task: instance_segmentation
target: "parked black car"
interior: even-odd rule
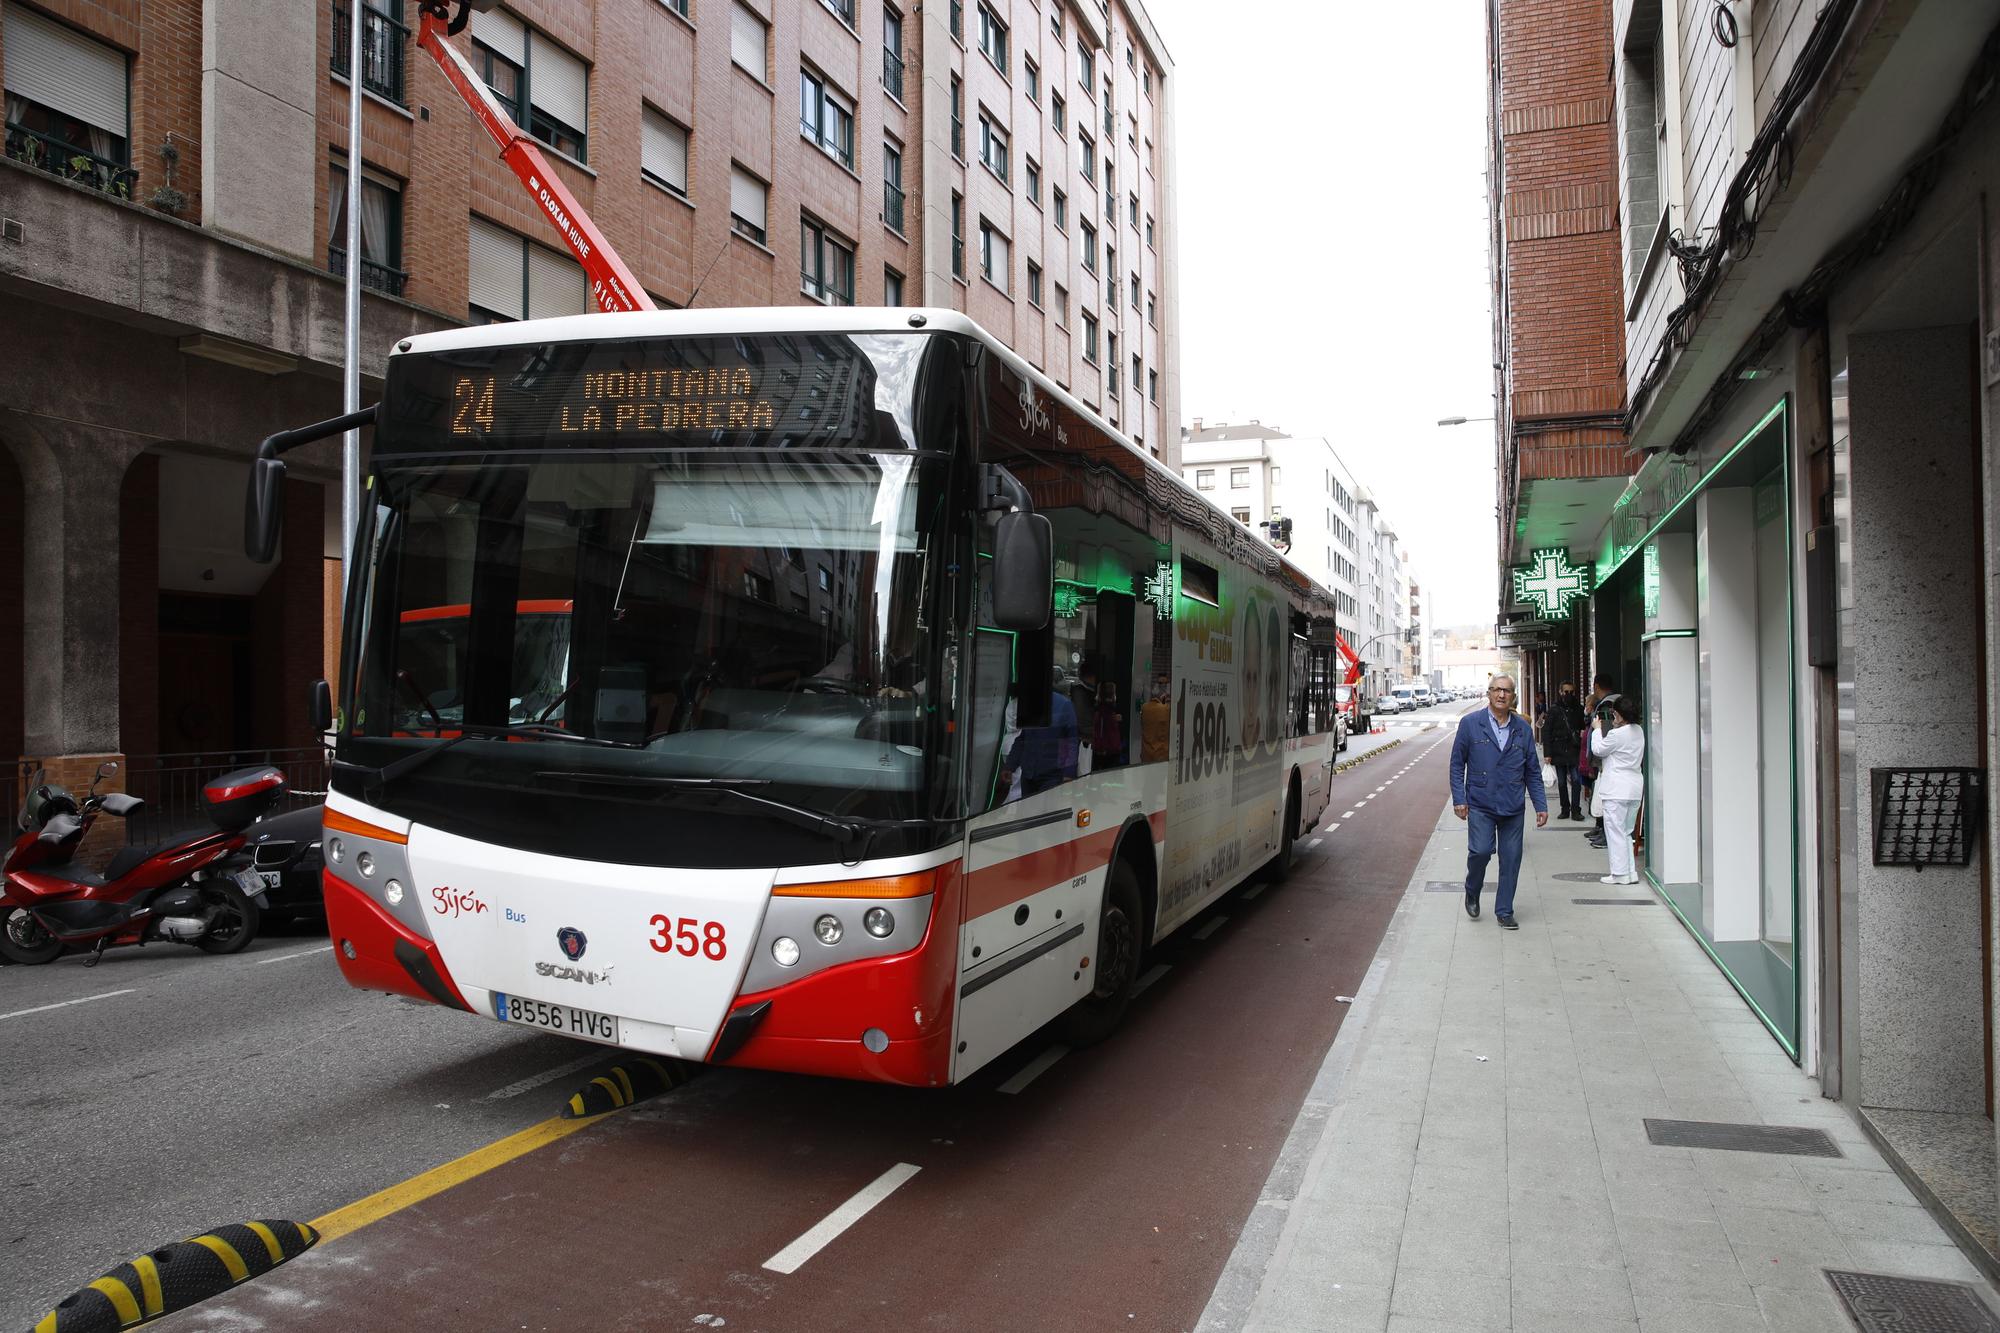
[[[319,919],[324,913],[321,879],[322,861],[321,845],[323,805],[315,805],[262,819],[244,830],[248,843],[244,854],[239,854],[240,867],[251,869],[264,881],[269,907],[263,912],[266,919]]]

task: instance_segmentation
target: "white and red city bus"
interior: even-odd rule
[[[389,359],[346,609],[342,692],[325,834],[325,898],[339,965],[352,985],[408,994],[486,1017],[683,1059],[931,1086],[959,1081],[1053,1018],[1087,1041],[1116,1024],[1150,947],[1261,868],[1283,873],[1295,839],[1322,816],[1333,758],[1335,646],[1331,595],[962,315],[943,310],[765,309],[594,315],[413,337]],[[273,437],[252,487],[251,543],[269,550],[277,451],[345,420]],[[407,631],[449,607],[454,652],[413,655]],[[1039,611],[1020,611],[1023,570],[1039,581]],[[452,700],[449,720],[415,704]]]

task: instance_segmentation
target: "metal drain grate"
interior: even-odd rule
[[[1465,892],[1463,882],[1443,881],[1427,881],[1424,892],[1433,893],[1456,893],[1463,896]]]
[[[1654,1145],[1820,1157],[1845,1156],[1831,1138],[1822,1130],[1800,1127],[1645,1118],[1644,1124],[1649,1139]]]
[[[2000,1322],[1969,1288],[1954,1283],[1826,1269],[1826,1276],[1861,1333],[2000,1333]]]
[[[1559,872],[1549,875],[1551,879],[1562,882],[1577,883],[1598,883],[1605,872],[1601,871],[1591,871],[1589,872]]]
[[[1650,906],[1655,905],[1654,900],[1650,899],[1626,898],[1572,898],[1572,903],[1578,905],[1617,905]]]

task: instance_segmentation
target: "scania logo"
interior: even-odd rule
[[[600,984],[609,985],[612,979],[610,967],[601,971],[575,968],[546,962],[537,962],[534,967],[538,975],[547,978],[570,981],[593,986]]]
[[[559,928],[557,935],[558,943],[566,957],[573,962],[578,960],[584,955],[587,945],[587,939],[583,932],[573,927],[566,927]]]

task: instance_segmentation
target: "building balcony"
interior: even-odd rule
[[[5,156],[47,173],[121,199],[131,199],[136,182],[137,170],[116,160],[95,155],[87,149],[13,122],[7,122],[5,129]]]
[[[896,184],[884,181],[884,194],[883,219],[886,225],[900,234],[905,232],[905,192]]]
[[[399,105],[405,105],[405,56],[410,30],[396,19],[370,6],[363,10],[362,51],[362,88]],[[351,6],[336,1],[332,8],[332,72],[348,78],[351,41]]]
[[[885,47],[883,51],[882,85],[889,94],[900,101],[904,94],[904,82],[905,64],[903,60],[896,52]]]
[[[407,276],[406,272],[368,259],[364,256],[361,261],[360,276],[362,286],[366,289],[397,297],[402,295]],[[328,250],[328,270],[337,275],[345,276],[347,265],[347,253],[344,248],[330,246]]]

